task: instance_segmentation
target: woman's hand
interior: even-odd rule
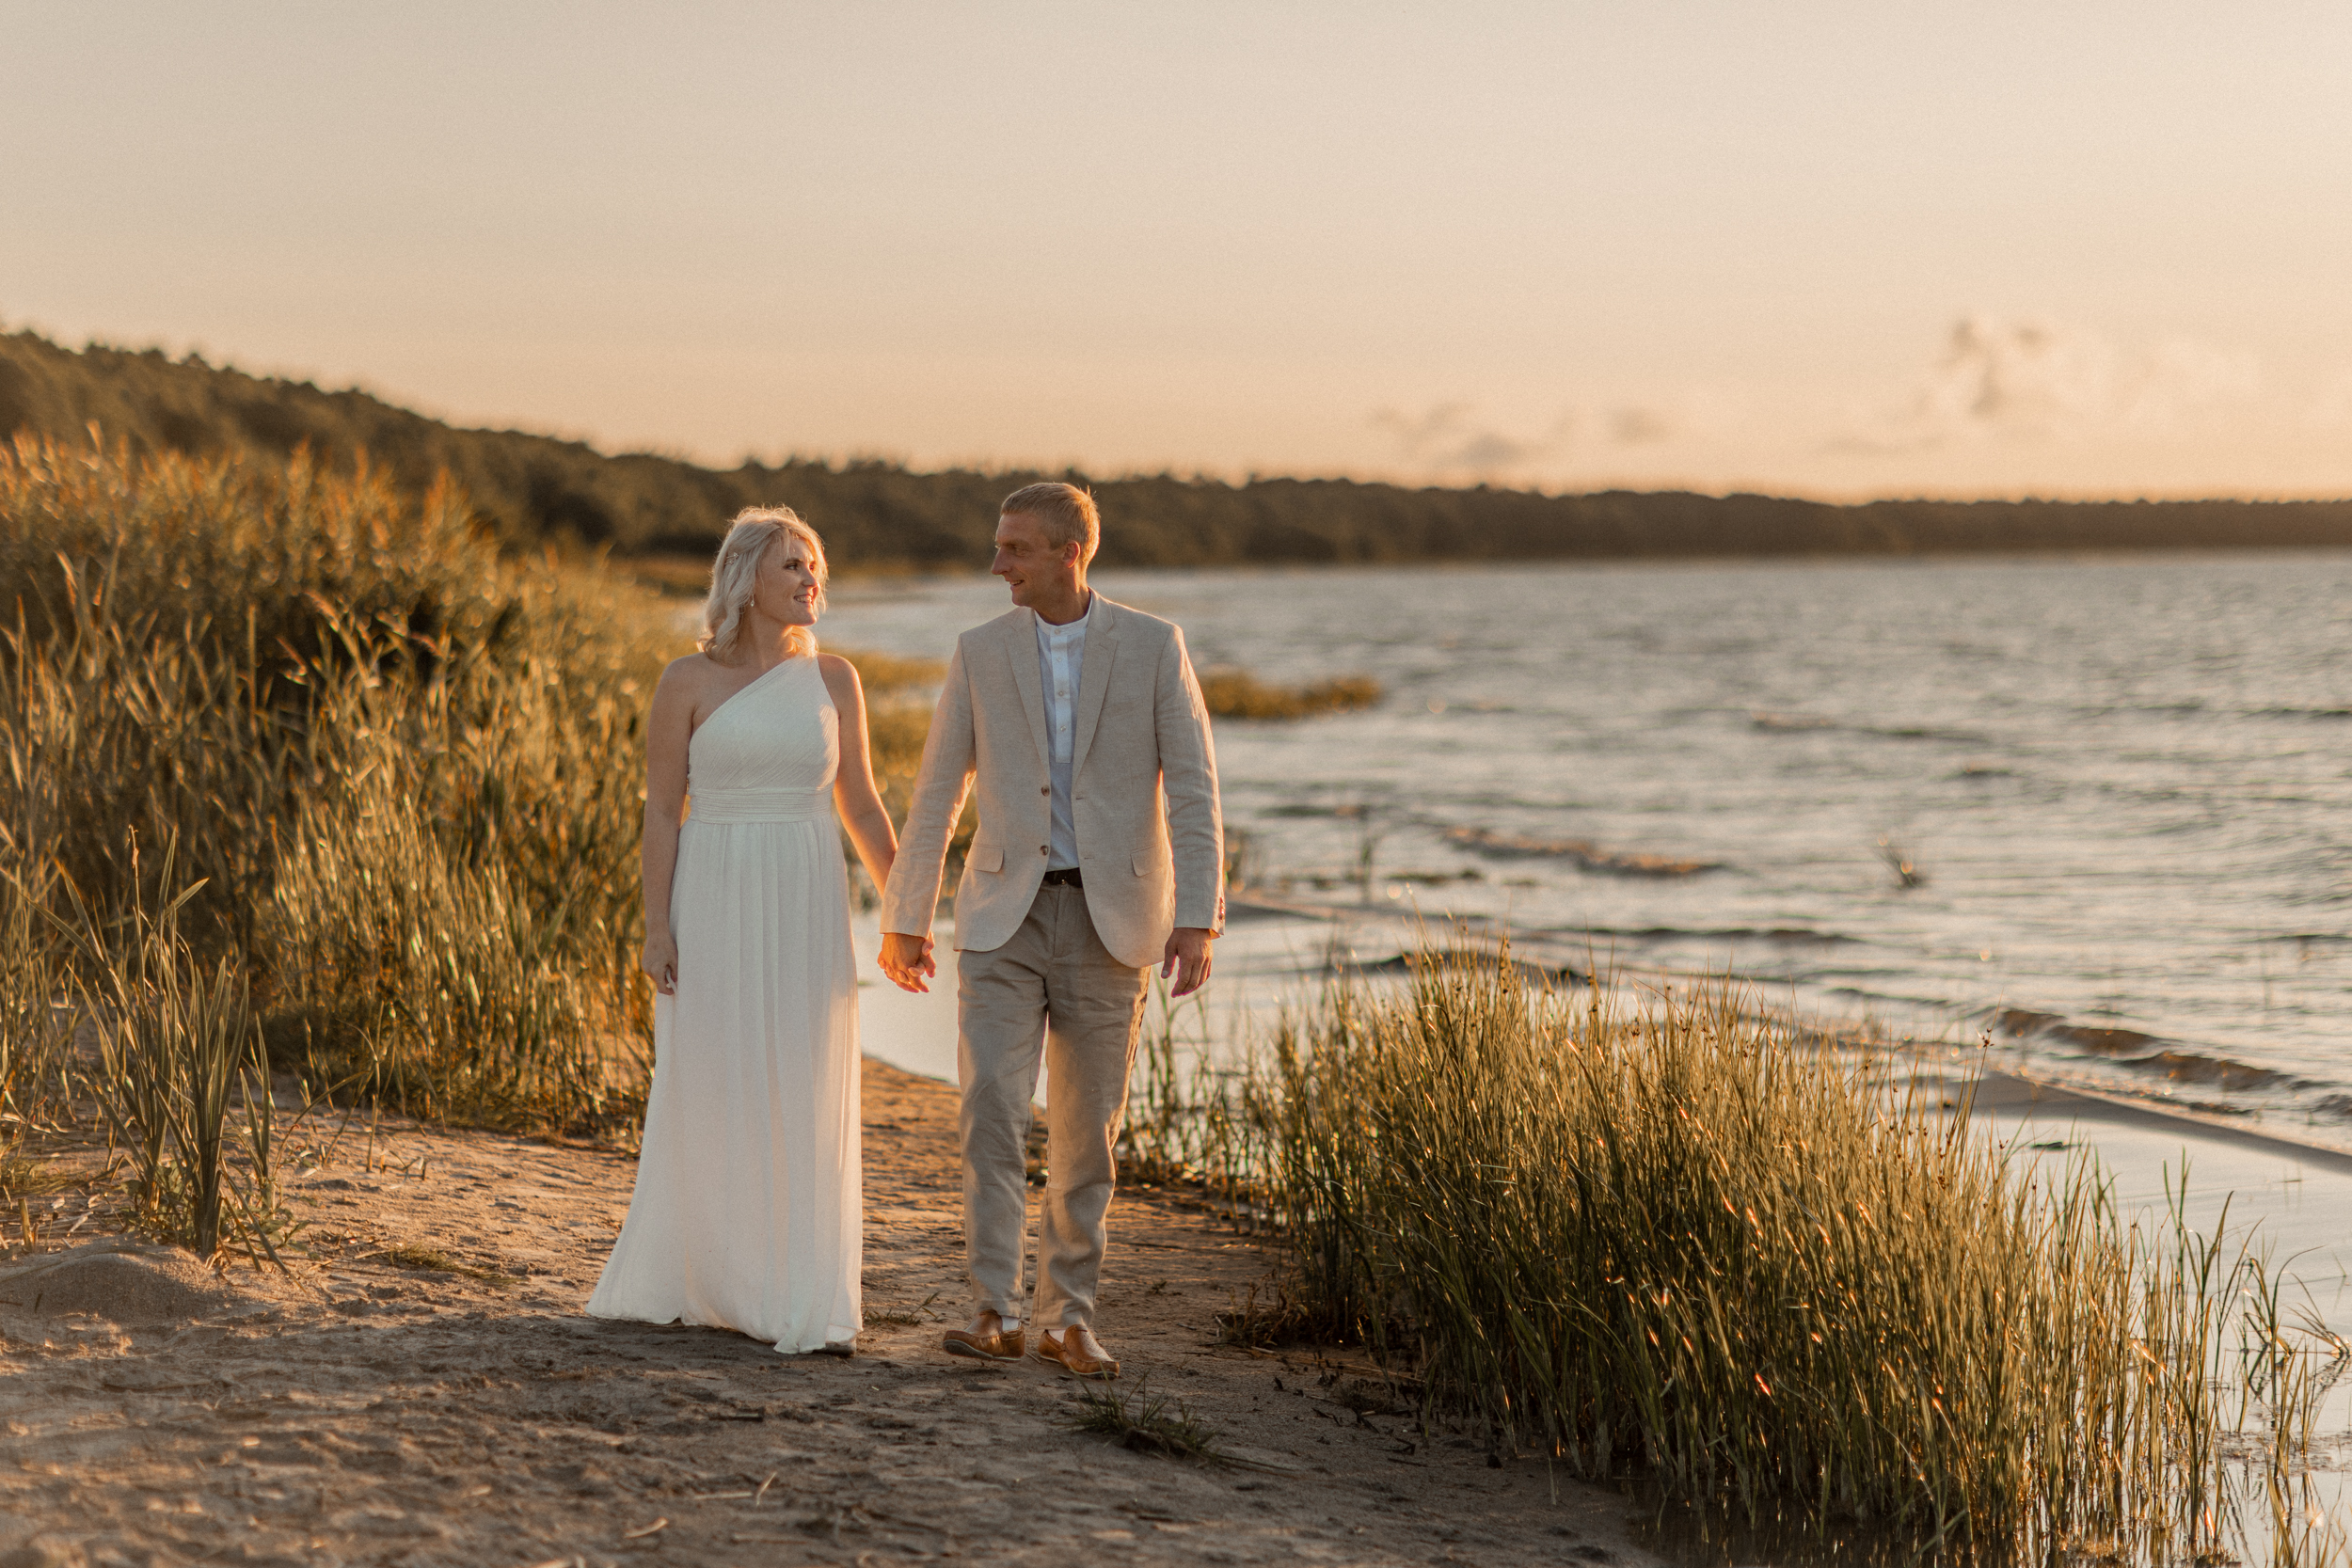
[[[677,948],[675,939],[668,934],[649,935],[641,965],[652,980],[656,990],[666,997],[675,993],[677,970]]]

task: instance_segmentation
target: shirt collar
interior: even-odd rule
[[[1045,622],[1041,616],[1036,620],[1041,636],[1063,641],[1084,637],[1095,601],[1090,592],[1087,610],[1072,622],[1057,626]]]

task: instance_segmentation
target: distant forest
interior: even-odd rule
[[[365,455],[402,483],[421,489],[446,470],[498,537],[516,547],[564,541],[638,555],[708,550],[735,511],[748,504],[789,504],[820,529],[836,565],[871,568],[966,568],[984,556],[1001,496],[1034,478],[1064,478],[1091,486],[1104,513],[1104,563],[1117,566],[1522,560],[2352,546],[2352,501],[1968,502],[1892,499],[1847,506],[1749,495],[1613,492],[1563,496],[1498,488],[1417,488],[1339,480],[1257,479],[1238,483],[1175,477],[913,470],[891,463],[799,461],[720,470],[644,452],[607,455],[585,444],[525,433],[455,428],[359,392],[254,376],[189,357],[93,345],[77,353],[21,331],[0,336],[0,439],[17,432],[84,441],[90,427],[136,450],[311,451],[340,464]]]

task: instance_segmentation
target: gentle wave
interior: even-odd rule
[[[1612,875],[1643,878],[1684,878],[1726,868],[1721,863],[1644,853],[1606,851],[1584,840],[1547,840],[1479,828],[1458,827],[1445,831],[1446,842],[1493,859],[1550,859],[1567,861],[1586,870]]]
[[[1638,927],[1594,927],[1536,928],[1532,934],[1549,938],[1605,938],[1659,942],[1692,941],[1753,941],[1798,944],[1851,944],[1858,940],[1839,934],[1800,927],[1682,927],[1657,926]]]
[[[1990,745],[1993,739],[1980,731],[1928,724],[1866,724],[1810,715],[1751,710],[1750,726],[1758,732],[1793,734],[1833,732],[1902,740],[1931,740],[1971,745]]]
[[[2219,1088],[2227,1092],[2324,1087],[2321,1083],[2193,1049],[2160,1036],[2125,1028],[2076,1025],[2058,1014],[2011,1007],[1998,1010],[1993,1025],[2000,1033],[2022,1044],[2045,1043],[2063,1045],[2122,1068],[2174,1082]]]

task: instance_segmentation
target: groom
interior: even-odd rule
[[[1021,1282],[1025,1225],[1025,1142],[1042,1050],[1048,1079],[1048,1157],[1035,1307],[1038,1356],[1081,1377],[1115,1378],[1120,1367],[1092,1333],[1105,1221],[1116,1180],[1114,1148],[1152,964],[1182,997],[1205,982],[1224,912],[1218,791],[1206,710],[1178,627],[1092,593],[1086,577],[1101,533],[1092,497],[1068,483],[1043,483],[1018,489],[1002,503],[992,571],[1009,583],[1014,610],[962,635],[948,667],[895,865],[882,895],[881,967],[901,988],[921,991],[935,972],[930,933],[948,839],[968,788],[977,784],[977,827],[955,898],[965,1240],[977,1315],[943,1342],[952,1354],[1008,1361],[1024,1354]]]

